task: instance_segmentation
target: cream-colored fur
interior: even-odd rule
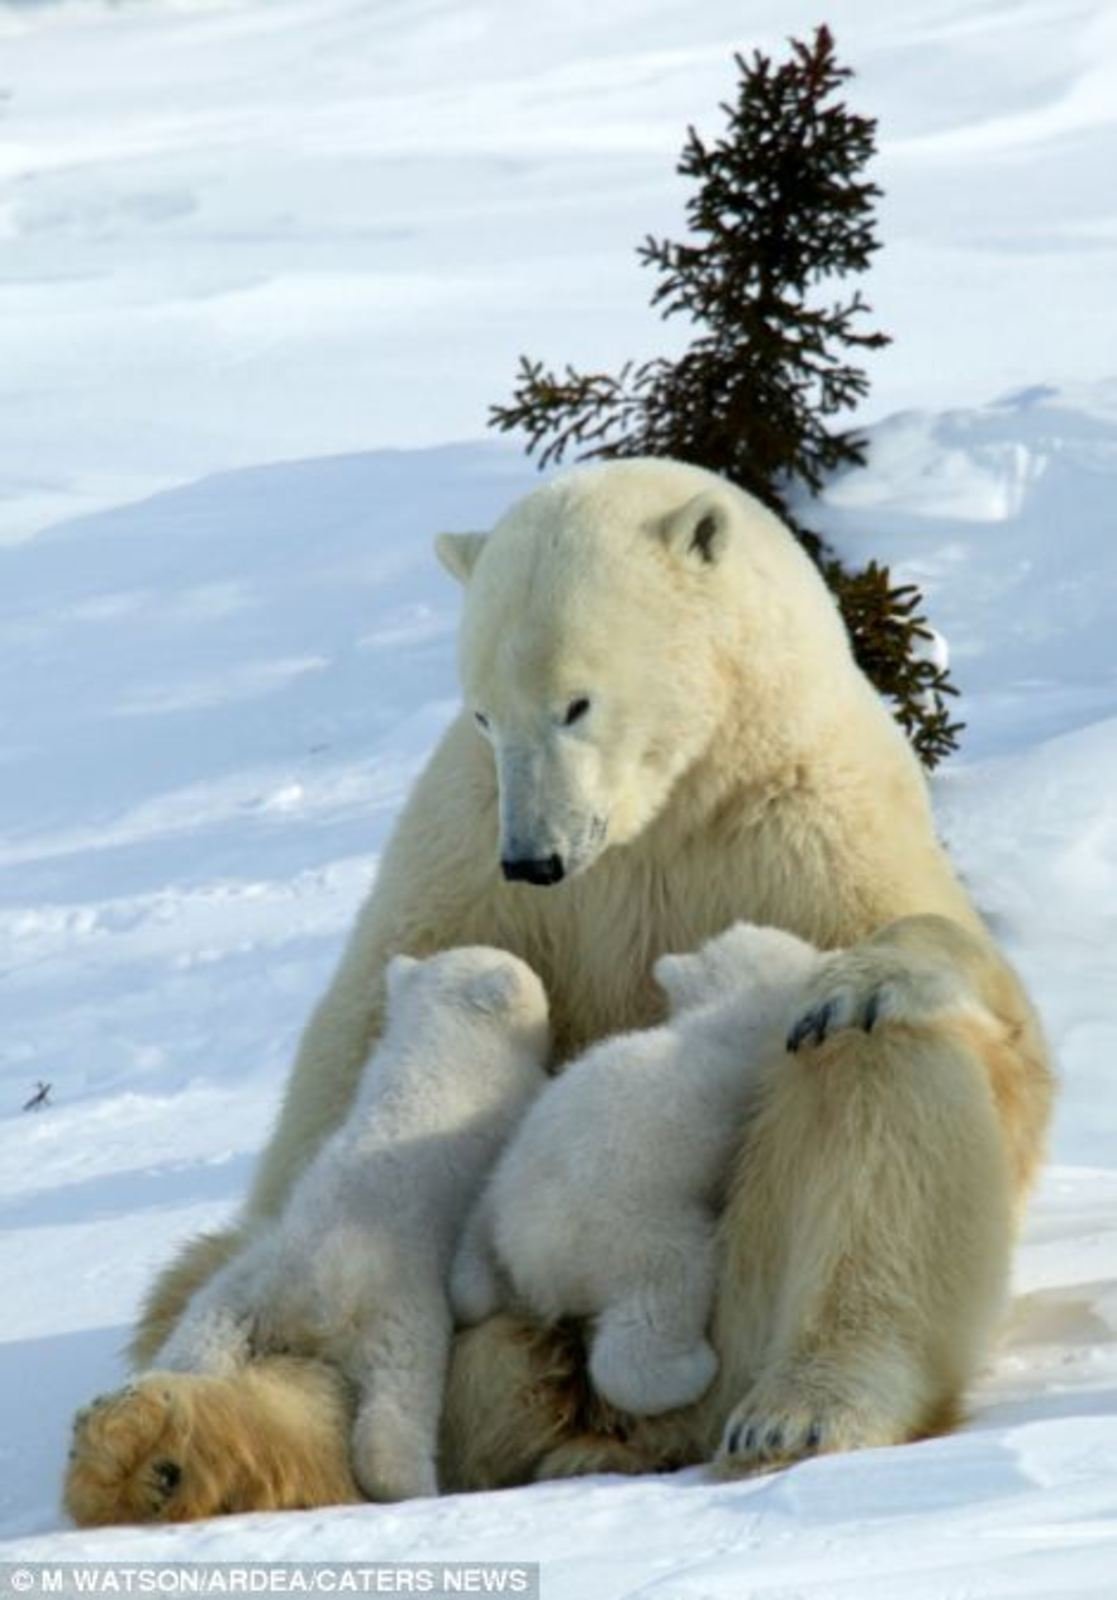
[[[337,1369],[323,1362],[267,1356],[229,1377],[153,1373],[114,1395],[99,1398],[78,1413],[64,1490],[65,1509],[81,1527],[127,1522],[176,1522],[250,1511],[303,1509],[328,1504],[360,1502],[363,1498],[350,1468],[349,1435],[353,1410],[352,1397]]]
[[[545,980],[560,1058],[610,1033],[660,1020],[652,966],[665,951],[692,949],[739,918],[780,926],[826,949],[847,947],[829,993],[837,1031],[816,1046],[813,1022],[769,1106],[746,1130],[728,1212],[714,1333],[722,1373],[702,1405],[641,1422],[611,1414],[588,1391],[571,1341],[503,1316],[457,1336],[445,1421],[448,1476],[459,1485],[487,1484],[624,1462],[636,1468],[708,1456],[728,1426],[726,1457],[747,1466],[813,1449],[898,1441],[945,1422],[981,1359],[1008,1252],[1010,1207],[1026,1190],[1042,1153],[1051,1089],[1042,1038],[1021,986],[997,952],[936,840],[923,775],[887,709],[855,665],[831,597],[807,557],[768,511],[711,475],[674,462],[635,459],[571,472],[525,498],[485,538],[442,542],[443,559],[467,581],[461,657],[465,705],[415,787],[333,983],[308,1024],[283,1109],[239,1226],[244,1237],[281,1207],[293,1181],[346,1112],[380,1023],[385,963],[392,953],[487,942],[519,953]],[[209,1239],[176,1264],[154,1291],[136,1349],[147,1352],[232,1240]],[[975,988],[987,1020],[929,1017],[905,974],[959,972]],[[560,859],[566,879],[547,888],[502,879],[499,859]],[[885,979],[894,989],[872,1034],[846,1026]]]

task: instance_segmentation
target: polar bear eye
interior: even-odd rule
[[[474,711],[473,715],[476,723],[482,730],[488,731],[490,726],[488,717],[480,711]]]
[[[590,701],[587,697],[581,696],[571,701],[567,707],[563,719],[563,726],[568,727],[572,726],[586,715],[590,708]]]

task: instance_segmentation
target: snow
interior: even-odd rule
[[[6,447],[0,470],[0,538],[20,539],[55,519],[224,468],[382,446],[432,444],[479,433],[488,404],[507,397],[520,352],[605,370],[676,345],[686,329],[659,321],[645,304],[653,282],[634,254],[645,233],[679,234],[686,188],[672,174],[688,121],[718,132],[717,104],[733,90],[733,49],[778,50],[819,23],[816,0],[609,1],[605,4],[461,0],[169,0],[0,3],[0,408]],[[835,0],[823,10],[857,75],[856,104],[880,118],[881,250],[867,294],[894,344],[872,360],[874,417],[908,406],[969,405],[1044,377],[1095,380],[1110,327],[1117,240],[1109,175],[1117,164],[1117,14],[1109,0]]]
[[[1117,156],[1117,17],[1104,0],[834,1],[829,18],[858,73],[857,100],[882,116],[883,251],[868,294],[897,343],[876,360],[871,463],[839,479],[808,515],[850,556],[881,556],[922,585],[964,691],[965,749],[934,780],[939,823],[981,906],[1037,994],[1064,1076],[1050,1166],[1025,1225],[1010,1319],[961,1433],[916,1446],[815,1461],[767,1480],[714,1485],[699,1470],[636,1482],[602,1479],[439,1501],[91,1534],[67,1530],[56,1502],[70,1412],[123,1375],[119,1350],[150,1274],[184,1236],[231,1214],[268,1130],[301,1022],[326,979],[403,796],[453,708],[456,592],[429,552],[436,531],[484,526],[535,474],[510,447],[471,442],[523,349],[604,367],[674,335],[651,321],[631,247],[645,231],[677,227],[680,192],[670,175],[682,128],[727,92],[730,48],[778,44],[818,19],[796,0],[733,5],[611,0],[610,6],[206,0],[0,5],[0,980],[0,1279],[7,1289],[0,1343],[0,1558],[539,1559],[547,1596],[1054,1597],[1112,1595],[1117,1564],[1117,1099],[1108,1080],[1117,1049],[1117,539],[1117,385],[1108,344],[1117,237],[1106,178]],[[53,1085],[45,1110],[20,1111],[39,1079]]]

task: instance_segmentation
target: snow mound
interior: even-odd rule
[[[979,409],[933,414],[906,411],[871,431],[869,470],[847,472],[828,488],[821,505],[801,508],[809,524],[820,527],[849,558],[886,560],[900,580],[917,582],[925,593],[929,618],[949,640],[953,679],[963,691],[967,756],[1007,749],[1117,712],[1117,654],[1113,646],[1113,619],[1117,612],[1117,564],[1112,555],[1117,527],[1117,380],[1092,386],[1031,388]]]

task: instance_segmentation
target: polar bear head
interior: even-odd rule
[[[546,991],[530,967],[509,952],[475,943],[422,958],[395,954],[384,969],[387,993],[386,1038],[416,1061],[437,1067],[438,1062],[463,1062],[472,1057],[488,1064],[489,1072],[499,1072],[509,1050],[524,1051],[540,1068],[550,1055],[550,1014]]]
[[[423,958],[398,953],[386,964],[385,975],[389,1006],[396,1015],[404,1010],[429,1008],[432,1001],[440,1001],[478,1013],[496,1016],[520,1013],[535,1018],[547,1018],[548,1004],[543,984],[534,971],[523,960],[506,951],[486,946],[461,946]]]
[[[801,708],[804,658],[825,675],[827,652],[846,673],[851,667],[845,633],[825,587],[787,529],[759,503],[709,472],[666,460],[636,458],[568,472],[516,503],[489,534],[442,534],[436,544],[442,563],[467,586],[459,660],[467,712],[492,748],[499,786],[501,864],[506,878],[548,885],[586,869],[606,847],[631,842],[661,810],[682,776],[700,760],[733,710],[761,744],[791,705]]]
[[[654,977],[667,998],[673,1015],[736,996],[747,1000],[751,1010],[777,1012],[792,1004],[796,994],[817,967],[821,956],[815,947],[782,929],[738,922],[693,953],[663,955],[654,966]]]

